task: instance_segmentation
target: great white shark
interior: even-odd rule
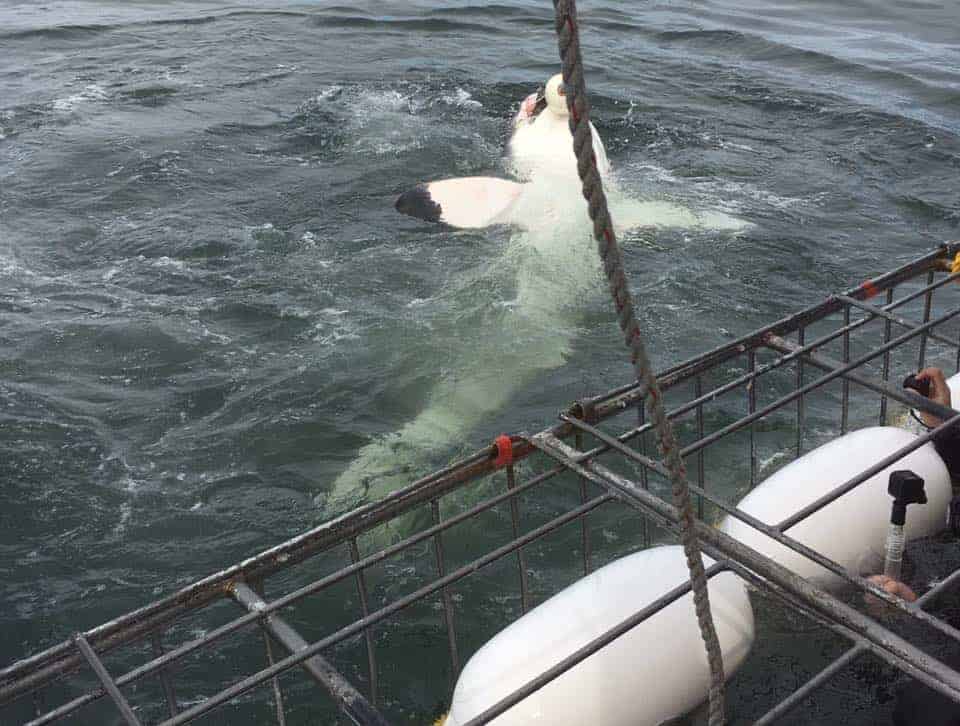
[[[508,149],[507,166],[516,179],[470,177],[420,184],[399,197],[396,208],[405,214],[456,227],[479,228],[502,223],[512,227],[508,243],[487,275],[511,271],[514,299],[502,302],[481,330],[469,329],[448,332],[459,337],[456,354],[446,373],[432,388],[420,413],[393,433],[371,441],[359,450],[355,459],[317,499],[328,514],[340,513],[364,501],[374,501],[428,473],[422,469],[432,453],[448,452],[482,422],[503,408],[516,393],[546,371],[557,368],[567,359],[583,313],[583,300],[605,290],[577,173],[561,76],[557,75],[520,103]],[[745,229],[746,223],[718,212],[699,213],[673,203],[632,199],[617,190],[600,134],[593,128],[594,153],[605,185],[615,226],[621,231],[638,227],[672,227],[735,231]],[[477,286],[466,284],[464,292]]]

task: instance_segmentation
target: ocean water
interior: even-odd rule
[[[519,236],[514,230],[455,231],[398,216],[393,199],[419,180],[505,173],[504,147],[517,102],[559,69],[549,1],[465,2],[28,2],[0,1],[0,664],[4,665],[302,531],[373,491],[347,474],[366,451],[375,463],[385,449],[425,472],[484,444],[499,432],[543,429],[570,400],[624,383],[631,373],[582,223],[562,216],[543,237]],[[582,39],[595,120],[624,196],[648,202],[654,230],[626,236],[625,255],[649,348],[658,366],[667,366],[906,261],[955,236],[960,222],[960,7],[952,2],[695,0],[632,2],[582,2]],[[656,205],[743,225],[675,224],[656,216]],[[426,709],[449,696],[445,683],[416,697]],[[473,411],[455,419],[423,415],[440,409]],[[396,714],[416,712],[398,696]]]

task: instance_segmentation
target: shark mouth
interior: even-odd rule
[[[517,126],[524,124],[532,123],[542,111],[546,109],[547,105],[545,94],[545,87],[541,85],[536,92],[530,94],[521,101],[519,110],[514,120],[514,125]]]
[[[536,92],[534,105],[532,111],[532,118],[536,118],[542,111],[546,109],[547,103],[545,93],[545,86],[541,85]]]

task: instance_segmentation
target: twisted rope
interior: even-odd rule
[[[576,0],[554,0],[557,35],[577,167],[604,270],[616,308],[620,327],[630,350],[637,378],[647,389],[647,407],[656,432],[658,445],[669,473],[674,504],[680,513],[680,537],[690,574],[697,620],[706,649],[711,676],[709,695],[709,726],[722,726],[724,722],[724,673],[721,650],[711,614],[705,573],[694,525],[694,516],[684,465],[670,421],[666,418],[659,387],[643,343],[601,179],[597,168],[589,119],[589,105],[584,78],[577,26]]]

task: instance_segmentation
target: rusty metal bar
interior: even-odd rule
[[[368,667],[370,682],[370,701],[375,706],[379,704],[378,670],[375,652],[375,646],[372,629],[366,629],[364,633],[365,644],[367,653]],[[356,570],[355,576],[362,617],[367,617],[369,613],[369,606],[365,573],[362,568]],[[359,548],[356,538],[351,538],[350,545],[351,563],[355,565],[360,561]]]
[[[481,568],[513,552],[518,548],[534,541],[563,525],[615,498],[608,492],[604,492],[588,502],[524,534],[520,538],[493,550],[462,567],[373,613],[369,617],[353,623],[293,654],[215,694],[203,702],[183,711],[175,717],[162,722],[160,726],[176,726],[189,722],[287,670],[301,664],[305,660],[401,610],[444,587],[472,574]],[[273,608],[277,601],[265,605],[260,614]]]
[[[845,434],[848,428],[849,412],[849,381],[845,376],[842,380],[842,391],[841,420],[840,431],[841,435]],[[850,360],[850,333],[849,333],[851,309],[849,305],[844,305],[843,311],[844,315],[844,326],[845,330],[842,340],[842,360],[844,364],[848,364]]]
[[[889,350],[883,353],[882,370],[882,379],[884,383],[889,383],[891,355]],[[885,392],[881,396],[879,421],[880,425],[886,425],[887,421],[887,416],[888,400]],[[888,317],[884,324],[884,329],[883,344],[889,342],[892,331],[892,322]],[[894,288],[890,288],[887,292],[886,298],[888,308],[892,302],[894,292]],[[958,346],[958,352],[960,352],[960,346]]]
[[[701,449],[697,454],[696,482],[701,488],[705,488],[705,451]],[[704,425],[703,404],[699,403],[696,409],[697,441],[704,437]],[[698,399],[703,396],[703,381],[702,376],[698,375],[695,380],[694,396]],[[698,499],[698,517],[703,518],[704,506],[704,500],[701,495]],[[647,467],[641,467],[642,472]],[[579,445],[577,449],[583,449]]]
[[[523,548],[518,548],[516,554],[521,594],[521,610],[524,614],[530,609],[530,595],[527,564]],[[518,497],[511,497],[510,502],[512,530],[514,539],[520,536],[519,512]],[[514,464],[510,464],[506,469],[507,488],[511,491],[517,487]]]
[[[452,601],[448,587],[444,586],[441,590],[441,600],[443,608],[443,617],[447,633],[452,678],[455,680],[460,671],[460,667],[454,619],[454,613]],[[445,569],[442,539],[442,532],[439,528],[441,520],[438,498],[431,501],[431,509],[434,526],[439,527],[432,538],[437,572],[439,577],[443,578],[445,574]],[[511,498],[511,504],[515,504],[516,498]]]
[[[957,350],[957,354],[955,364],[955,370],[956,372],[960,372],[960,344],[958,344]]]
[[[796,456],[799,458],[802,454],[803,435],[805,427],[805,398],[801,394],[797,399],[797,417],[796,446]],[[797,358],[797,368],[795,389],[802,390],[804,383],[804,361],[802,357]],[[805,348],[805,327],[798,328],[798,344],[800,348]]]
[[[591,570],[591,558],[592,554],[588,523],[588,519],[585,515],[580,521],[581,529],[581,546],[584,576],[588,575]],[[588,493],[587,489],[588,483],[586,479],[578,477],[580,500],[581,504],[588,500]],[[582,434],[578,429],[574,435],[577,448],[582,448]],[[524,612],[526,612],[526,606],[524,606]]]
[[[390,726],[387,721],[353,686],[349,681],[324,658],[317,653],[302,660],[299,664],[317,683],[324,687],[340,709],[351,721],[359,726]],[[308,648],[308,644],[297,631],[278,615],[270,613],[259,618],[260,625],[286,649],[294,654],[299,654]],[[232,589],[232,595],[237,602],[252,613],[260,614],[266,605],[263,599],[252,589],[240,581]],[[177,716],[170,720],[177,720]]]
[[[701,403],[712,400],[746,383],[748,384],[760,376],[794,360],[798,360],[802,370],[803,356],[821,346],[841,336],[847,328],[841,328],[808,343],[802,342],[775,360],[758,367],[756,374],[748,373],[738,377],[698,398],[667,412],[667,417],[672,419],[692,410]],[[691,453],[740,428],[794,400],[802,403],[804,396],[811,391],[825,384],[841,373],[836,372],[808,384],[799,384],[795,391],[767,406],[759,413],[754,413],[749,420],[743,419],[713,434],[709,438],[686,447],[683,451],[684,455]],[[911,331],[894,341],[887,341],[885,345],[873,353],[849,365],[843,372],[858,367],[882,352],[886,353],[919,332],[917,327]],[[632,432],[631,436],[638,436],[652,429],[651,423],[642,423]],[[762,343],[770,348],[770,340],[783,340],[778,336],[770,334]],[[851,323],[850,330],[855,329],[865,323],[866,319]],[[934,322],[933,326],[955,315],[959,312],[953,312]],[[552,428],[550,432],[562,437],[564,432]],[[892,308],[902,304],[906,299],[893,303]],[[638,405],[638,411],[642,411],[644,407]],[[950,278],[960,278],[960,273]],[[913,295],[918,297],[923,292]],[[629,404],[623,403],[624,408]]]
[[[171,717],[175,716],[178,710],[178,706],[174,689],[167,668],[161,668],[158,674]],[[155,657],[161,657],[164,653],[162,645],[160,632],[154,632],[151,636],[153,651]]]
[[[667,369],[657,377],[662,389],[668,388],[699,373],[710,369],[721,363],[741,355],[745,350],[762,345],[764,337],[771,334],[784,336],[842,309],[842,302],[834,296],[829,296],[825,301],[758,329],[736,340],[713,349],[697,357]],[[872,280],[869,289],[862,285],[845,292],[852,297],[868,297],[875,290],[885,290],[930,269],[937,269],[945,256],[952,256],[960,247],[960,242],[953,242],[941,246],[939,250],[925,256]],[[585,399],[597,417],[601,420],[636,404],[645,394],[645,387],[635,382],[593,398]],[[893,307],[899,307],[922,296],[929,290],[933,290],[948,284],[960,278],[960,273],[951,273],[928,288],[915,291],[895,303]],[[853,324],[851,331],[867,323],[866,319]],[[570,411],[581,418],[579,405]],[[838,337],[843,331],[837,331],[827,339]]]
[[[637,406],[638,436],[638,448],[641,452],[646,453],[647,447],[646,441],[645,428],[653,428],[645,423],[646,407],[641,399]],[[649,521],[645,518],[641,519],[642,538],[643,546],[650,547],[650,532]],[[640,481],[641,485],[645,490],[649,490],[649,484],[648,473],[645,467],[641,467],[640,476]],[[666,412],[667,419],[673,419],[673,412]]]
[[[752,422],[749,427],[750,475],[750,485],[751,489],[757,484],[757,456],[756,445],[755,426]],[[757,402],[756,394],[757,378],[753,378],[747,386],[748,414],[755,414]],[[748,354],[748,369],[752,374],[756,375],[756,353],[755,349],[751,349]],[[698,449],[698,453],[702,453],[703,449]]]
[[[748,372],[698,397],[667,412],[667,418],[674,419],[693,410],[698,406],[744,385],[750,385],[761,376],[797,359],[801,371],[803,364],[803,355],[841,336],[843,329],[832,332],[809,343],[803,342],[803,327],[800,331],[800,347],[782,355],[775,360],[757,367],[756,372]],[[802,405],[805,394],[826,382],[828,379],[815,381],[808,385],[799,384],[795,392],[764,408],[764,413],[754,416],[758,418],[779,408],[795,399]],[[652,429],[652,424],[644,422],[644,406],[637,405],[639,426],[631,432],[631,437],[639,437]],[[698,441],[684,449],[684,454],[693,453],[704,446]],[[735,424],[723,430],[723,435],[739,430],[742,426]],[[566,430],[555,428],[550,432],[562,437]],[[863,324],[864,321],[857,321],[849,327],[854,329]],[[643,452],[646,445],[641,445],[637,448]],[[706,445],[712,444],[716,437],[708,441]],[[665,388],[676,383],[674,382],[662,386]],[[894,306],[904,303],[901,299]],[[622,405],[625,409],[628,405],[625,401]],[[764,340],[763,344],[769,346],[768,342]],[[641,474],[645,476],[645,472],[641,469]],[[574,414],[578,419],[583,417]]]
[[[805,353],[804,358],[813,365],[825,371],[832,372],[843,371],[844,378],[864,387],[892,398],[908,406],[917,408],[935,415],[943,419],[953,416],[957,411],[917,394],[912,391],[890,385],[889,383],[866,376],[847,370],[849,364],[842,364],[820,354]],[[790,341],[772,335],[768,342],[768,346],[780,352],[794,351],[798,349]]]
[[[883,353],[885,349],[891,349],[911,339],[926,329],[941,323],[960,314],[960,306],[958,308],[912,331],[906,333],[891,341],[882,348],[874,350],[863,356],[839,368],[834,369],[818,379],[760,409],[754,413],[740,419],[736,422],[720,429],[707,436],[702,440],[684,448],[681,453],[687,455],[751,424],[755,421],[782,407],[800,396],[826,384],[842,375],[849,375],[851,371]],[[929,410],[934,403],[917,395],[913,400],[915,406]],[[785,356],[806,354],[810,348],[816,347],[819,343],[808,344],[802,349],[798,348]],[[770,334],[765,341],[768,346],[771,340],[784,340]],[[891,397],[903,400],[903,394],[894,395],[891,391]]]
[[[282,691],[280,684],[279,677],[274,677],[271,681],[274,700],[275,714],[276,714],[278,726],[286,726],[285,711]],[[275,660],[273,650],[273,645],[270,633],[266,629],[261,627],[261,631],[264,643],[267,660],[267,665],[272,665]],[[265,592],[263,580],[248,583],[250,587],[261,599],[265,599]]]
[[[924,332],[920,338],[918,361],[918,370],[923,369],[925,365],[927,343],[928,333]],[[928,322],[930,318],[932,305],[933,290],[929,290],[925,296],[924,304],[923,323]],[[932,268],[928,273],[927,288],[934,282],[934,271]]]
[[[78,633],[74,637],[74,641],[78,649],[97,676],[106,691],[129,726],[140,726],[140,723],[129,704],[120,692],[117,686],[104,666],[82,634]]]
[[[282,693],[278,677],[274,677],[271,681],[273,691],[275,710],[278,726],[286,726],[284,705]],[[264,630],[262,633],[266,652],[268,665],[272,665],[275,661],[270,634]]]
[[[856,299],[846,295],[836,295],[836,297],[847,304],[858,308],[870,314],[875,317],[882,317],[888,325],[894,323],[909,329],[916,327],[916,323],[902,317],[893,314],[884,309]],[[960,344],[932,331],[927,333],[927,337],[943,344],[952,349],[956,349],[960,348]],[[887,302],[888,306],[892,299],[893,288],[887,291],[888,298]]]

